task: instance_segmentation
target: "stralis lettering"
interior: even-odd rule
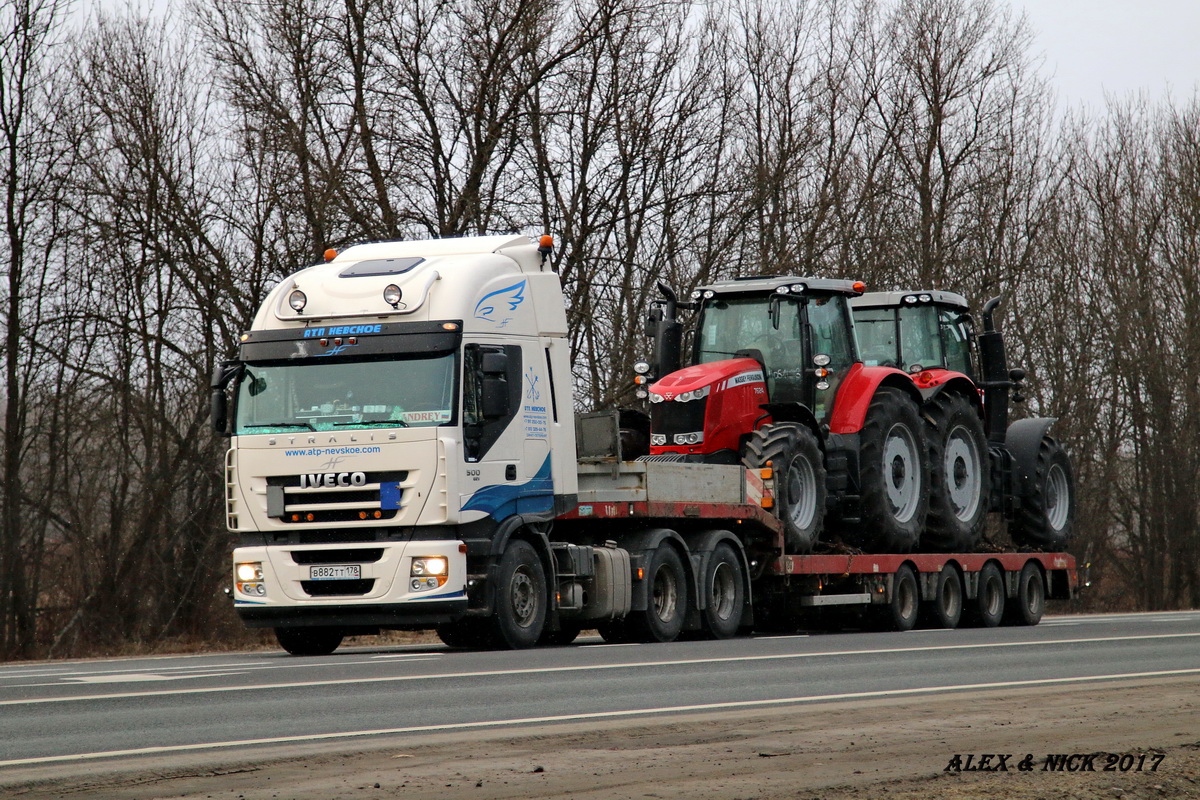
[[[339,473],[324,473],[300,474],[300,488],[360,487],[366,485],[367,481],[365,473],[361,472],[343,472]]]

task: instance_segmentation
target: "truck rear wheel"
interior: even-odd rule
[[[1040,445],[1034,474],[1029,476],[1016,513],[1009,526],[1010,536],[1016,544],[1056,550],[1064,547],[1070,538],[1075,510],[1075,485],[1069,457],[1055,439],[1045,435]]]
[[[494,626],[498,646],[514,649],[528,648],[537,644],[543,630],[548,602],[544,569],[536,551],[528,542],[515,540],[510,542],[498,566],[496,574]]]
[[[990,628],[997,627],[1003,619],[1006,601],[1006,592],[1002,573],[995,563],[988,562],[980,571],[978,577],[978,588],[976,597],[967,604],[965,621],[972,626]]]
[[[704,572],[702,585],[707,593],[707,600],[703,615],[705,631],[712,639],[726,639],[736,635],[740,627],[744,608],[746,579],[736,552],[728,543],[722,542],[717,545],[709,556]]]
[[[914,548],[926,520],[929,502],[929,473],[926,447],[923,440],[923,425],[913,401],[900,390],[884,387],[877,392],[869,407],[861,435],[861,462],[862,544],[875,552],[909,552]]]
[[[990,472],[987,443],[982,421],[969,401],[961,395],[953,392],[943,392],[926,407],[927,431],[929,442],[930,490],[929,510],[926,527],[921,539],[922,548],[945,552],[972,552],[978,547],[989,506]]]
[[[647,609],[632,612],[626,619],[626,628],[632,641],[651,642],[671,642],[681,633],[688,606],[688,595],[686,577],[682,561],[675,549],[663,542],[652,553],[644,573],[647,591]]]
[[[785,548],[788,553],[804,554],[812,551],[823,529],[826,503],[826,477],[821,449],[813,432],[804,425],[792,423],[779,423],[765,426],[752,433],[745,447],[744,463],[751,468],[761,468],[771,463],[775,479],[775,510],[784,524]]]
[[[343,640],[344,636],[340,629],[332,627],[300,627],[290,628],[276,627],[273,632],[279,644],[289,654],[297,656],[317,656],[328,655],[334,652]]]

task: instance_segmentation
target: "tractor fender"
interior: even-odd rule
[[[978,413],[982,413],[982,399],[976,386],[969,378],[961,373],[948,371],[939,371],[931,375],[928,380],[924,379],[924,373],[914,376],[914,383],[922,397],[923,403],[928,403],[947,391],[953,391],[965,396]]]
[[[1013,457],[1015,488],[1018,494],[1022,496],[1027,495],[1033,477],[1036,473],[1037,461],[1041,442],[1058,418],[1027,418],[1011,423],[1006,432],[1005,446]]]
[[[909,375],[901,370],[889,367],[865,366],[856,362],[848,371],[837,392],[833,413],[830,419],[829,430],[831,434],[849,434],[861,431],[870,405],[878,390],[883,387],[896,388],[910,396],[919,407],[924,401]]]
[[[643,568],[647,563],[652,552],[665,542],[669,542],[677,551],[684,565],[689,594],[694,598],[698,584],[694,565],[688,545],[680,534],[671,529],[661,528],[651,528],[634,532],[616,539],[618,546],[628,551],[635,576],[637,568]],[[644,610],[648,607],[649,597],[649,589],[647,580],[634,580],[632,587],[631,610]]]

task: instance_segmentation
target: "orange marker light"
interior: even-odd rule
[[[548,234],[541,236],[539,240],[539,247],[546,248],[553,248],[554,244],[553,236]]]
[[[331,261],[337,257],[338,253],[335,249],[329,248],[324,251],[324,257],[326,262]]]

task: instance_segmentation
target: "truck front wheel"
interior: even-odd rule
[[[340,629],[331,627],[302,627],[288,628],[276,627],[273,632],[279,644],[289,654],[297,656],[315,656],[328,655],[334,652],[343,640],[344,636]]]
[[[671,642],[681,633],[688,604],[687,582],[682,561],[673,547],[663,542],[651,555],[644,576],[647,586],[647,609],[640,611],[632,611],[625,623],[633,641],[652,642]]]
[[[542,634],[547,610],[547,597],[545,573],[541,562],[534,548],[526,541],[516,540],[510,543],[499,563],[496,575],[494,624],[499,646],[514,649],[521,649],[535,646]]]

